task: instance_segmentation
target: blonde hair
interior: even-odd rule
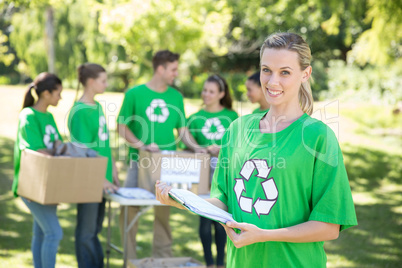
[[[294,33],[274,33],[269,36],[264,42],[261,48],[260,53],[260,60],[262,57],[263,53],[266,48],[281,49],[285,49],[296,52],[298,54],[299,62],[301,70],[305,70],[306,68],[310,66],[311,60],[311,51],[306,41],[300,36]],[[299,101],[303,112],[311,115],[313,111],[313,100],[311,88],[310,84],[311,76],[308,81],[302,83],[300,87],[299,94]]]

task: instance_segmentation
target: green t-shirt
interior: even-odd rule
[[[261,107],[257,108],[251,112],[253,113],[251,114],[261,113],[265,113],[269,111],[269,109],[261,110]]]
[[[155,142],[161,150],[176,150],[176,142],[174,134],[174,129],[179,129],[186,126],[186,121],[184,109],[183,97],[179,92],[169,86],[166,91],[162,93],[156,92],[150,89],[145,84],[132,88],[126,92],[120,112],[117,121],[118,124],[123,124],[127,126],[137,138],[147,145]],[[136,161],[138,160],[138,149],[129,147],[129,159]]]
[[[62,140],[61,136],[58,130],[52,114],[48,112],[44,113],[36,110],[31,107],[27,107],[20,112],[19,117],[17,136],[14,149],[14,179],[12,189],[15,197],[17,197],[18,183],[20,164],[21,152],[26,149],[30,149],[36,151],[42,149],[52,149],[54,140]]]
[[[71,142],[74,142],[82,144],[91,149],[97,151],[100,155],[108,158],[107,168],[105,177],[108,181],[113,182],[112,171],[112,157],[109,139],[109,132],[107,127],[106,120],[102,107],[97,101],[92,105],[79,102],[75,102],[69,113],[68,122],[68,127],[70,132]]]
[[[213,113],[202,110],[192,115],[188,119],[188,127],[190,132],[200,146],[206,147],[213,144],[220,145],[224,133],[229,126],[238,116],[235,111],[225,108],[218,112]]]
[[[242,117],[233,122],[223,137],[218,163],[212,183],[211,197],[217,198],[228,206],[228,210],[236,221],[250,223],[264,229],[273,229],[289,227],[311,220],[339,224],[342,230],[357,224],[355,211],[347,175],[341,151],[333,131],[323,123],[305,114],[281,132],[269,134],[259,132],[259,122],[265,114],[250,114]],[[273,242],[257,243],[237,249],[228,239],[228,267],[326,267],[326,256],[323,246],[324,242],[301,243]]]

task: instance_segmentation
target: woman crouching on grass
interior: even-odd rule
[[[19,115],[18,129],[14,152],[14,167],[15,171],[12,189],[15,197],[18,196],[18,189],[21,153],[24,149],[29,149],[46,154],[46,149],[53,149],[53,142],[57,140],[61,140],[61,136],[59,132],[52,114],[47,111],[49,106],[56,106],[61,98],[62,84],[61,80],[55,75],[50,73],[40,73],[29,87],[26,93],[22,110]],[[48,267],[55,267],[58,246],[63,234],[57,215],[57,205],[43,205],[22,197],[21,198],[33,215],[33,234],[31,246],[33,257],[33,263],[35,268]],[[32,91],[36,93],[38,100],[35,102]]]
[[[79,82],[84,86],[84,90],[83,94],[77,102],[76,101],[71,109],[68,120],[68,126],[72,141],[79,143],[98,152],[100,155],[108,158],[108,162],[105,177],[103,189],[105,193],[113,193],[118,189],[119,183],[117,169],[112,158],[111,150],[109,142],[109,132],[106,123],[106,119],[101,104],[94,99],[96,95],[104,93],[107,87],[107,75],[105,70],[101,65],[90,63],[86,63],[78,67],[78,76]],[[104,258],[102,247],[98,237],[101,230],[105,212],[105,199],[100,203],[87,203],[77,204],[77,224],[75,234],[75,246],[77,262],[79,268],[104,267],[103,257]]]
[[[222,144],[217,167],[213,178],[210,202],[232,214],[235,222],[227,222],[224,227],[229,238],[228,243],[227,266],[232,268],[241,267],[326,267],[327,260],[323,245],[324,241],[336,239],[341,231],[358,224],[347,175],[338,142],[332,130],[321,121],[311,118],[313,101],[309,81],[312,70],[310,63],[311,55],[309,46],[299,35],[291,33],[278,33],[270,36],[265,40],[260,52],[261,73],[260,77],[263,93],[271,107],[268,112],[243,116],[232,123],[222,139]],[[171,187],[157,181],[156,188],[157,199],[164,204],[181,207],[167,195]]]

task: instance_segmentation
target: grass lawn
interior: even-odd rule
[[[401,117],[391,119],[387,110],[380,107],[360,106],[339,106],[337,111],[329,109],[331,114],[340,114],[332,121],[339,122],[338,136],[340,140],[355,202],[359,225],[342,232],[339,239],[324,243],[328,258],[328,267],[402,267],[402,154],[401,150],[402,138],[399,134]],[[0,91],[0,112],[4,115],[0,124],[0,267],[32,267],[32,259],[30,249],[32,218],[28,210],[21,200],[12,196],[11,189],[13,170],[12,161],[16,122],[22,101],[23,89],[16,87],[2,87]],[[175,256],[191,256],[203,262],[202,247],[198,237],[198,216],[172,208],[171,223],[174,240],[173,250]],[[60,204],[58,212],[64,233],[57,259],[57,267],[77,267],[74,254],[75,205]],[[140,229],[138,235],[138,258],[151,256],[153,215],[150,210],[140,220]],[[63,93],[63,101],[56,109],[52,109],[61,132],[66,135],[62,128],[65,124],[64,119],[74,97],[74,92],[68,90]],[[104,96],[104,104],[111,118],[117,114],[123,95],[109,93]],[[201,104],[200,100],[186,100],[186,113],[190,114],[196,111]],[[112,236],[113,241],[119,245],[120,239],[119,230],[117,226],[117,208],[116,206]],[[246,114],[255,107],[248,104],[236,103],[235,108],[240,114]],[[111,267],[122,267],[122,257],[117,253],[112,251]],[[122,145],[116,136],[112,141],[115,155],[119,155],[118,148]],[[125,178],[125,166],[121,160],[119,166],[121,179]],[[105,247],[106,229],[101,233],[101,239]],[[380,123],[373,125],[369,111],[373,113],[373,119]],[[114,120],[110,120],[109,125],[113,130]],[[371,131],[378,128],[385,129],[388,131]],[[325,103],[317,103],[318,108],[325,106]],[[381,121],[381,114],[388,119]]]

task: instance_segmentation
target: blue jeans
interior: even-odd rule
[[[103,220],[105,215],[105,199],[100,203],[87,203],[77,204],[77,224],[75,232],[75,244],[76,256],[79,268],[99,268],[104,267],[104,261],[103,263],[104,256],[101,244],[97,235],[101,232]]]
[[[59,243],[63,236],[63,232],[57,216],[57,205],[43,205],[33,201],[29,201],[23,197],[21,197],[23,201],[30,210],[34,218],[33,225],[33,234],[31,248],[33,255],[34,268],[50,268],[55,267],[56,257]]]

